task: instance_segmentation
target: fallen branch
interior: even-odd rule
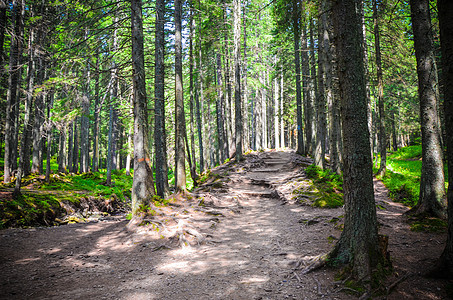
[[[389,286],[386,289],[386,294],[389,295],[392,290],[393,289],[399,284],[410,277],[414,275],[415,274],[408,272],[410,273],[408,273],[404,275]]]

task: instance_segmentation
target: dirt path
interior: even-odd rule
[[[313,258],[330,250],[341,232],[335,228],[338,224],[331,220],[341,219],[342,209],[320,209],[298,204],[292,198],[291,191],[296,187],[307,185],[299,166],[310,162],[298,159],[292,152],[266,152],[259,154],[253,163],[234,165],[221,189],[212,189],[208,194],[219,202],[235,200],[239,208],[211,225],[209,232],[204,232],[207,241],[198,246],[157,251],[160,242],[143,231],[132,234],[124,229],[127,222],[124,218],[110,218],[102,222],[46,228],[5,230],[0,232],[0,299],[288,299],[349,299],[353,296],[344,293],[334,282],[335,271],[326,268],[303,276],[296,268],[310,263]],[[405,208],[387,201],[384,188],[377,183],[377,202],[386,210],[378,210],[382,231],[390,236],[389,247],[396,270],[402,275],[406,272],[416,274],[401,283],[391,295],[390,299],[444,299],[443,282],[427,280],[417,275],[418,270],[429,265],[442,249],[442,245],[435,244],[444,242],[444,235],[422,236],[410,232],[400,217]],[[421,245],[426,251],[426,260],[419,264]],[[399,238],[392,238],[396,233]]]

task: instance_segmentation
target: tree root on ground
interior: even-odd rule
[[[304,268],[301,272],[302,275],[305,275],[309,273],[319,269],[326,265],[328,256],[327,254],[322,254],[324,255],[320,255],[313,259],[312,263],[308,266]]]

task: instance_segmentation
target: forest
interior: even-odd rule
[[[74,285],[57,295],[69,298],[76,296],[126,298],[129,292],[134,299],[252,299],[317,299],[321,297],[372,299],[442,299],[453,296],[453,202],[452,178],[453,158],[453,2],[448,0],[130,0],[0,0],[0,235],[1,268],[11,272],[0,277],[6,292],[0,299],[57,297],[45,286],[55,275],[49,266],[59,269],[55,283],[68,283],[58,274],[67,272],[71,282],[87,271],[86,284],[99,279],[99,286],[79,295]],[[124,271],[122,283],[132,282],[136,287],[107,292],[107,282],[120,279],[103,276],[110,268]],[[39,281],[35,292],[24,287],[28,275]],[[244,253],[250,259],[243,268],[237,253]],[[135,258],[154,262],[142,270]],[[115,267],[113,261],[125,255],[131,258]],[[85,230],[93,236],[89,239],[79,233]],[[39,262],[28,262],[26,258],[35,256]],[[177,289],[165,286],[184,282]],[[184,277],[193,271],[197,278]],[[118,250],[106,240],[117,242]]]

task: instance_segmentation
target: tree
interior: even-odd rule
[[[240,59],[240,55],[241,15],[241,9],[240,0],[233,0],[234,8],[233,6],[234,16],[234,58],[235,80],[235,138],[236,156],[236,160],[239,161],[243,159],[243,132],[242,111],[241,90]]]
[[[177,192],[186,190],[185,156],[185,147],[184,143],[185,133],[185,115],[184,110],[183,89],[182,66],[182,4],[181,0],[175,0],[174,7],[175,5],[175,81],[175,185]]]
[[[295,68],[296,82],[296,94],[297,116],[297,153],[301,155],[305,155],[303,135],[302,110],[301,78],[300,57],[300,17],[301,13],[300,6],[300,1],[296,0],[293,0],[292,12],[292,16],[294,37]]]
[[[420,108],[420,119],[422,138],[422,164],[420,188],[420,194],[418,203],[411,211],[417,214],[429,214],[438,217],[445,218],[446,214],[445,179],[443,165],[443,152],[441,146],[441,135],[439,127],[437,101],[436,97],[437,75],[435,68],[435,62],[433,48],[433,41],[431,29],[431,21],[428,0],[410,0],[411,12],[411,18],[413,26],[415,53],[417,64],[418,84]]]
[[[14,142],[14,120],[16,116],[13,111],[19,112],[18,107],[16,110],[18,88],[20,77],[20,59],[21,53],[20,53],[22,37],[22,30],[23,22],[22,18],[23,4],[22,0],[14,0],[12,4],[13,24],[14,29],[11,35],[10,57],[8,86],[6,111],[5,130],[5,137],[4,168],[4,182],[8,184],[11,180],[11,176],[13,169],[13,158],[14,156],[13,152],[18,150],[13,148]]]
[[[379,22],[378,9],[378,5],[377,0],[373,0],[373,8],[374,30],[375,45],[376,67],[377,82],[378,84],[378,100],[379,120],[378,118],[379,126],[379,141],[380,163],[378,173],[381,177],[385,175],[386,167],[386,156],[387,141],[384,122],[385,118],[384,101],[384,88],[383,79],[381,58],[380,35]]]
[[[453,13],[453,2],[448,0],[438,0],[440,36],[441,43],[443,84],[445,124],[446,134],[445,142],[447,149],[448,173],[453,175],[453,20],[451,17]],[[448,232],[446,246],[440,258],[437,262],[433,271],[431,271],[431,275],[438,277],[453,278],[453,176],[449,176],[449,180],[447,196],[448,200]]]
[[[361,18],[358,7],[360,1],[354,0],[334,1],[332,10],[339,71],[341,106],[341,117],[343,129],[343,148],[344,170],[343,176],[344,184],[345,218],[344,229],[336,246],[329,256],[332,259],[351,266],[352,275],[358,280],[369,280],[372,271],[383,259],[379,246],[376,211],[375,205],[372,172],[372,164],[370,154],[369,133],[367,129],[367,110],[366,91],[363,58],[363,42],[361,24]]]
[[[155,44],[155,81],[154,85],[155,107],[155,130],[154,134],[155,142],[156,168],[156,191],[158,196],[165,197],[168,192],[168,177],[166,149],[165,112],[165,100],[164,93],[165,87],[164,83],[165,69],[164,61],[165,41],[165,34],[164,30],[165,20],[165,0],[156,0],[156,21]]]
[[[147,102],[145,82],[144,56],[143,33],[142,10],[142,0],[131,0],[131,22],[132,44],[133,91],[134,121],[134,171],[132,191],[132,213],[136,214],[140,206],[146,202],[149,198],[155,194],[153,179],[153,174],[147,145],[148,141],[147,134],[148,130],[147,121]]]

